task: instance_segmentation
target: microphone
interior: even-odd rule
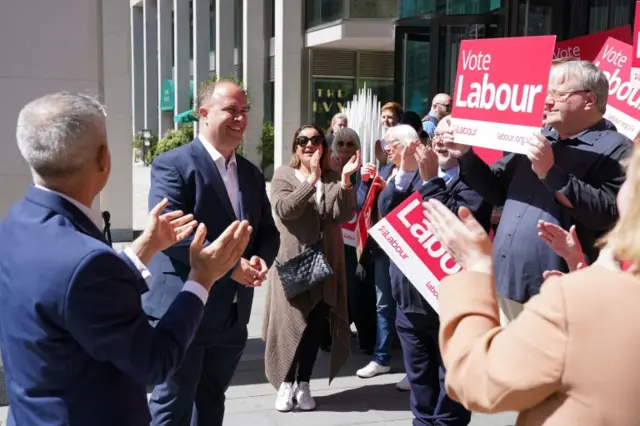
[[[103,233],[105,239],[110,246],[112,246],[112,240],[110,228],[110,220],[111,216],[109,211],[103,211],[102,213],[102,217],[104,222],[104,226]]]

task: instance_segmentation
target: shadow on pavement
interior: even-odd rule
[[[400,392],[395,389],[395,384],[386,384],[366,385],[356,388],[350,389],[325,396],[316,396],[317,407],[316,411],[339,412],[367,412],[372,410],[379,411],[407,411],[409,408],[409,394],[406,392]]]

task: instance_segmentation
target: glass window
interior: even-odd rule
[[[430,74],[430,58],[431,46],[429,41],[407,40],[405,52],[403,100],[405,110],[412,110],[420,114],[426,111],[426,104],[429,100],[431,95],[429,92]]]
[[[339,20],[343,18],[343,0],[306,0],[305,5],[305,28],[309,28],[331,22]]]
[[[447,14],[451,15],[456,14],[480,14],[501,8],[501,0],[401,0],[400,5],[400,17],[410,17],[423,14],[434,13]]]
[[[312,77],[312,100],[313,122],[325,129],[329,127],[333,115],[341,111],[344,104],[352,99],[354,91],[355,83],[355,79],[339,79]]]
[[[377,99],[382,105],[388,102],[395,101],[394,94],[394,84],[393,80],[364,79],[359,79],[358,84],[358,90],[365,87],[372,89],[372,93],[377,96]]]
[[[519,22],[518,35],[525,36],[547,35],[553,33],[553,6],[546,4],[535,4],[536,2],[529,0],[521,0],[519,6]]]
[[[632,8],[635,3],[633,0],[590,0],[589,13],[589,25],[588,29],[589,33],[597,32],[608,29],[627,24],[633,24],[631,16]]]
[[[272,123],[274,122],[274,86],[274,81],[268,81],[264,83],[264,95],[263,102],[264,106],[263,111],[263,123],[269,122]]]

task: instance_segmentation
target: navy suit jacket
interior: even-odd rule
[[[147,288],[139,272],[126,256],[119,256],[105,241],[102,233],[84,213],[58,194],[31,187],[23,200],[14,205],[0,227],[0,335],[10,407],[8,424],[21,426],[148,425],[150,420],[145,385],[163,382],[180,364],[196,332],[204,311],[202,301],[192,293],[182,292],[155,329],[150,326],[142,307],[140,293]]]
[[[457,213],[459,207],[464,206],[470,209],[474,216],[488,232],[490,225],[492,210],[492,205],[486,202],[474,191],[467,186],[458,178],[451,180],[447,185],[441,177],[433,178],[424,184],[417,170],[411,181],[411,185],[405,190],[399,191],[396,186],[393,178],[379,197],[378,206],[380,213],[384,216],[396,208],[415,191],[419,191],[424,201],[432,198],[437,199],[447,206],[452,211]],[[393,294],[399,308],[406,312],[432,315],[437,319],[437,314],[392,261],[390,268],[391,285]]]
[[[241,218],[236,218],[219,170],[201,141],[197,138],[190,143],[160,155],[152,163],[149,202],[150,209],[164,198],[169,200],[167,211],[182,210],[185,214],[192,213],[198,221],[205,224],[207,228],[206,245],[218,238],[231,223],[238,219],[247,220],[254,229],[243,257],[249,259],[254,255],[261,257],[270,268],[279,249],[280,237],[273,219],[271,206],[267,195],[265,180],[260,170],[242,156],[236,155],[240,202]],[[161,318],[183,286],[190,272],[189,255],[189,245],[194,238],[190,237],[152,258],[149,266],[152,276],[149,285],[149,292],[143,296],[144,309],[152,318]],[[238,321],[249,322],[254,290],[239,284],[230,278],[231,271],[212,286],[198,336],[206,340],[224,332],[233,314],[233,300],[237,293]]]

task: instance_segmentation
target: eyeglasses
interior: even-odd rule
[[[548,92],[547,96],[551,98],[554,102],[564,102],[570,97],[575,94],[586,93],[591,93],[591,91],[589,90],[582,89],[580,90],[571,91],[567,92],[564,92],[552,90],[548,90]]]
[[[451,108],[451,103],[446,104],[442,103],[435,103],[438,105],[443,106],[446,110],[447,108],[447,110]]]
[[[314,136],[310,137],[304,136],[298,136],[297,140],[296,141],[297,145],[302,146],[306,146],[310,141],[314,146],[318,146],[322,144],[323,140],[324,139],[320,136]]]
[[[350,148],[352,148],[356,145],[351,141],[338,141],[337,144],[338,147],[341,148],[345,147]]]

